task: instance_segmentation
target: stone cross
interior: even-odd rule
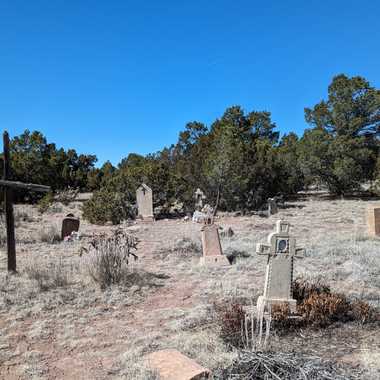
[[[150,187],[143,183],[137,190],[136,192],[136,196],[138,209],[138,217],[146,221],[152,221],[154,220],[153,211],[153,200],[152,191]]]
[[[198,188],[195,193],[194,195],[195,199],[195,209],[200,211],[203,207],[203,202],[206,198],[205,194]]]
[[[223,255],[219,235],[218,226],[214,224],[206,224],[201,228],[202,246],[203,255],[200,260],[201,265],[213,264],[222,265],[229,265],[230,263],[227,257]]]
[[[276,231],[272,233],[268,236],[268,244],[257,244],[256,253],[260,255],[264,255],[268,256],[264,289],[264,295],[259,297],[257,304],[257,309],[263,311],[268,304],[288,304],[292,312],[295,312],[296,306],[296,300],[293,299],[292,291],[294,258],[304,258],[305,249],[296,247],[296,239],[289,236],[289,223],[279,220],[276,224]]]
[[[4,148],[3,159],[4,166],[3,175],[3,180],[0,180],[0,187],[4,187],[4,194],[5,212],[7,236],[8,271],[15,272],[17,271],[16,262],[16,252],[15,229],[14,224],[13,201],[13,189],[21,189],[39,192],[50,192],[50,187],[41,185],[22,183],[24,182],[12,181],[8,180],[11,174],[10,173],[11,169],[10,160],[9,136],[6,130],[3,135]]]
[[[368,232],[370,236],[380,236],[380,204],[371,204],[367,206],[367,218]]]

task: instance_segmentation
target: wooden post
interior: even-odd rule
[[[8,271],[16,272],[16,254],[15,239],[14,218],[12,198],[12,189],[9,187],[4,187],[5,214],[6,219],[7,237],[7,243],[8,265]],[[4,167],[3,176],[4,180],[10,179],[10,164],[9,141],[9,136],[6,130],[3,135],[4,151]]]

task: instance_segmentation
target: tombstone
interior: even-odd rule
[[[278,211],[277,203],[275,199],[276,198],[268,198],[267,203],[268,201],[268,216],[276,214]]]
[[[367,218],[368,232],[370,236],[380,236],[380,204],[371,204],[367,206]]]
[[[61,239],[63,240],[67,237],[71,236],[72,232],[78,232],[79,230],[80,222],[79,218],[76,218],[73,214],[69,214],[62,220]]]
[[[173,349],[168,349],[151,353],[145,356],[145,361],[148,367],[157,373],[158,373],[160,380],[195,380],[209,378],[210,372],[208,369],[204,368],[191,359],[182,354],[178,351]]]
[[[205,224],[201,229],[202,245],[203,255],[200,260],[201,265],[215,264],[220,265],[231,265],[228,259],[224,254],[223,256],[219,235],[218,226],[214,224]]]
[[[266,305],[281,304],[288,304],[292,313],[296,311],[296,301],[293,297],[292,293],[293,273],[294,258],[303,258],[305,251],[303,248],[296,248],[296,239],[289,236],[289,223],[279,220],[276,224],[276,231],[272,233],[268,236],[268,244],[257,244],[256,253],[260,255],[264,255],[268,256],[264,289],[264,295],[259,297],[257,304],[258,315],[263,315]]]
[[[153,201],[152,190],[147,185],[143,183],[137,190],[136,192],[136,196],[138,209],[138,218],[140,218],[145,221],[152,221],[154,220],[153,211]]]
[[[205,193],[204,195],[203,191],[198,188],[195,193],[194,195],[195,199],[195,210],[196,210],[200,211],[203,207],[203,202],[206,198]]]

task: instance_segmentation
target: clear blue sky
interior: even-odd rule
[[[176,142],[178,133],[188,121],[197,120],[209,124],[229,106],[239,104],[246,110],[269,110],[281,133],[294,131],[300,134],[305,127],[303,108],[314,104],[326,96],[328,85],[335,74],[361,75],[380,88],[380,2],[375,0],[350,1],[272,0],[208,0],[118,0],[0,0],[0,129],[8,129],[12,135],[21,133],[24,129],[39,130],[59,146],[75,148],[79,152],[97,154],[100,164],[109,158],[115,164],[131,152],[146,154]]]

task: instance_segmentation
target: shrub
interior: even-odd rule
[[[134,214],[132,206],[125,195],[121,193],[111,191],[103,187],[102,189],[94,193],[91,199],[84,203],[83,208],[83,217],[89,221],[90,223],[102,225],[109,221],[113,224],[118,224],[123,220],[134,217]]]
[[[69,188],[67,189],[58,191],[56,196],[56,200],[66,206],[67,206],[76,199],[77,194],[78,196],[79,190],[80,189],[75,189]]]
[[[65,267],[61,258],[56,262],[49,263],[37,262],[30,263],[26,266],[25,270],[29,278],[36,281],[40,290],[44,291],[61,287],[65,287],[69,284],[68,277],[68,273]]]
[[[100,285],[101,289],[104,289],[114,284],[118,284],[124,280],[129,272],[128,269],[129,259],[131,255],[136,259],[137,257],[132,251],[137,249],[138,240],[132,236],[127,234],[119,228],[109,237],[102,235],[94,238],[90,243],[88,248],[82,248],[82,253],[85,252],[88,254],[87,263],[87,269],[90,276],[94,281]]]
[[[41,214],[45,213],[49,208],[52,203],[53,203],[54,199],[53,194],[52,192],[49,192],[46,194],[39,200],[38,205],[38,209]]]
[[[226,302],[213,305],[215,310],[217,323],[220,328],[220,336],[227,345],[231,347],[242,348],[246,348],[254,346],[255,342],[255,338],[254,334],[256,327],[255,317],[246,313],[243,306],[239,302],[233,301],[235,302]]]

